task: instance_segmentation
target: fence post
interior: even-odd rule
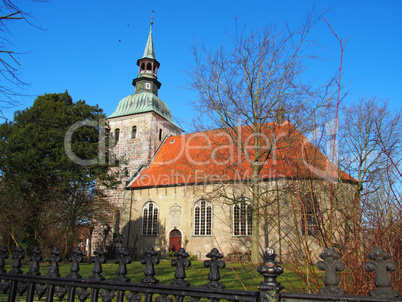
[[[391,261],[386,261],[392,256],[386,252],[379,247],[375,247],[367,256],[371,261],[366,262],[364,266],[367,271],[375,271],[375,276],[374,280],[376,288],[374,291],[370,291],[369,294],[374,297],[391,298],[396,298],[400,296],[399,292],[393,290],[391,281],[388,276],[387,271],[395,271],[396,267],[395,263]]]
[[[39,268],[39,262],[43,259],[42,257],[42,253],[39,247],[34,247],[34,248],[31,252],[30,259],[32,262],[31,266],[28,272],[27,271],[27,275],[37,276],[41,275]],[[34,300],[35,288],[35,283],[29,283],[28,288],[26,301],[32,301]]]
[[[159,282],[159,281],[160,280],[153,276],[155,276],[155,272],[154,265],[159,264],[159,254],[152,247],[148,247],[144,252],[144,257],[141,261],[141,264],[145,264],[146,266],[144,272],[145,277],[140,281],[141,283],[146,284],[155,284]]]
[[[12,265],[13,269],[9,273],[16,274],[23,274],[23,272],[21,269],[22,263],[21,265],[21,260],[26,258],[25,257],[25,252],[22,246],[17,246],[17,247],[14,251],[12,256],[13,260],[13,264]],[[12,281],[11,282],[10,291],[8,301],[12,302],[16,300],[17,288],[18,281],[14,280]]]
[[[118,268],[116,272],[117,276],[117,277],[114,278],[114,281],[125,283],[126,282],[130,282],[130,277],[126,276],[127,272],[127,264],[131,264],[131,258],[130,253],[126,247],[120,247],[118,250],[118,256],[116,260],[115,258],[115,263],[118,264]],[[116,302],[122,302],[124,299],[124,291],[118,290],[117,293]]]
[[[345,269],[345,265],[342,262],[338,261],[341,257],[335,250],[333,247],[327,247],[324,252],[318,256],[325,261],[319,261],[315,266],[320,270],[325,270],[324,281],[325,287],[319,290],[319,294],[330,295],[334,295],[343,296],[347,292],[338,287],[340,282],[337,275],[337,271],[342,271]]]
[[[82,279],[82,277],[79,273],[80,267],[79,269],[79,265],[83,260],[83,255],[81,250],[78,246],[72,251],[72,255],[69,257],[69,261],[72,262],[70,269],[71,273],[67,275],[67,278],[76,279]],[[70,287],[69,290],[67,300],[69,302],[74,302],[75,298],[76,291],[76,287]]]
[[[276,279],[276,278],[283,273],[283,268],[279,266],[275,260],[276,254],[273,248],[268,248],[264,254],[264,262],[259,266],[257,270],[260,274],[264,276],[264,281],[262,281],[258,287],[260,294],[260,302],[271,302],[278,301],[280,291],[284,288]]]
[[[7,259],[9,255],[8,252],[8,250],[6,246],[2,246],[4,247],[0,248],[0,273],[6,273],[6,271],[4,267],[5,265],[5,259]],[[9,288],[9,282],[3,280],[2,282],[0,279],[0,290],[4,292],[5,293]]]
[[[61,277],[60,276],[59,270],[59,266],[58,264],[62,259],[60,250],[56,247],[51,251],[51,255],[48,260],[50,261],[50,265],[48,273],[47,272],[46,277],[55,278]],[[56,288],[55,285],[49,285],[47,291],[47,301],[53,301],[53,299],[54,293]]]
[[[8,250],[6,246],[2,246],[4,247],[0,248],[0,273],[6,273],[6,271],[4,267],[5,265],[5,259],[9,258],[8,257]]]
[[[144,257],[141,261],[141,264],[145,264],[146,266],[144,272],[145,277],[139,281],[143,284],[151,285],[156,284],[160,281],[155,276],[155,272],[154,265],[159,264],[159,260],[160,261],[158,252],[155,251],[153,247],[149,246],[144,252]],[[151,302],[153,293],[146,293],[145,296],[145,302]],[[135,296],[134,293],[132,297],[136,298],[136,294]]]
[[[177,268],[175,272],[175,280],[170,283],[170,285],[179,286],[183,287],[186,286],[190,286],[189,282],[185,280],[186,276],[185,268],[191,266],[191,260],[187,259],[189,255],[185,250],[184,248],[180,248],[174,255],[178,259],[172,259],[171,264],[172,266],[176,266]]]
[[[102,268],[102,264],[106,262],[106,254],[103,248],[104,247],[98,247],[95,251],[94,253],[95,257],[90,261],[94,262],[94,266],[92,270],[93,275],[90,276],[89,279],[94,280],[102,281],[106,278],[101,274],[103,270]],[[91,301],[98,301],[99,289],[100,288],[92,288],[91,293]],[[79,294],[84,296],[86,295],[85,291],[80,291]]]
[[[203,286],[206,288],[219,289],[224,289],[225,285],[218,281],[222,278],[220,276],[219,269],[225,268],[226,264],[223,260],[219,260],[224,257],[223,256],[216,248],[213,248],[206,256],[212,260],[208,260],[204,261],[204,267],[206,268],[210,267],[210,273],[209,271],[208,278],[209,282]]]

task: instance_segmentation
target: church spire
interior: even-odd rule
[[[153,16],[154,11],[152,11],[150,30],[144,52],[143,57],[137,60],[137,65],[139,66],[138,77],[133,80],[133,84],[135,87],[135,93],[147,92],[151,92],[157,96],[161,83],[157,79],[157,74],[160,64],[156,59],[153,41],[152,30],[154,17]]]
[[[156,60],[154,47],[152,33],[153,19],[154,19],[153,15],[154,11],[152,9],[152,13],[150,26],[150,30],[146,45],[142,59],[143,58],[147,58]]]

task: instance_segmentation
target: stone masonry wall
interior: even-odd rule
[[[177,135],[183,132],[177,126],[167,121],[154,112],[138,114],[108,119],[110,134],[110,140],[112,144],[115,140],[115,129],[119,129],[119,138],[112,151],[114,157],[118,162],[118,167],[112,167],[110,171],[119,173],[119,179],[122,183],[115,189],[110,189],[105,192],[113,205],[115,205],[120,212],[120,225],[125,224],[129,218],[128,205],[124,200],[126,182],[134,175],[142,165],[147,165],[150,161],[166,136]],[[111,212],[110,219],[107,223],[112,227],[109,237],[115,232],[116,223],[114,218],[115,214]],[[94,233],[96,237],[100,237],[101,231],[96,229]],[[132,133],[133,126],[136,126],[136,134],[134,139]],[[159,138],[160,129],[162,129],[162,136],[160,141]],[[119,227],[121,233],[123,228]]]

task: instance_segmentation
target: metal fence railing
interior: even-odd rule
[[[74,249],[70,258],[71,263],[70,272],[67,276],[61,277],[59,272],[60,252],[57,248],[53,250],[49,259],[50,265],[48,272],[42,277],[39,264],[42,259],[40,248],[34,248],[30,255],[31,266],[28,272],[24,274],[21,268],[25,253],[23,247],[17,247],[13,252],[12,257],[13,261],[12,268],[8,273],[5,269],[5,259],[9,257],[7,248],[3,246],[0,250],[0,289],[10,302],[15,302],[18,296],[30,302],[41,300],[49,302],[54,300],[71,302],[75,301],[130,302],[151,301],[162,302],[185,301],[194,302],[202,300],[219,301],[219,300],[264,302],[279,301],[295,302],[302,301],[402,301],[398,292],[394,291],[387,272],[395,269],[395,264],[388,260],[391,256],[380,248],[376,247],[368,256],[370,260],[365,265],[366,270],[375,272],[375,291],[369,292],[370,296],[350,296],[338,287],[339,283],[336,271],[342,271],[345,267],[339,260],[340,256],[332,248],[328,248],[319,256],[324,260],[317,263],[317,268],[325,271],[324,278],[325,287],[316,294],[296,293],[282,291],[284,287],[275,279],[284,272],[275,260],[276,255],[273,249],[268,249],[264,255],[264,260],[257,270],[265,279],[260,283],[257,291],[235,290],[227,289],[221,281],[220,270],[225,267],[222,254],[215,248],[206,256],[211,259],[204,261],[204,267],[209,268],[208,281],[203,287],[195,287],[190,285],[186,278],[186,269],[191,263],[185,250],[181,248],[175,254],[171,264],[175,267],[174,278],[170,285],[161,285],[155,275],[154,266],[159,263],[159,255],[151,246],[144,251],[144,257],[141,262],[145,265],[144,276],[139,283],[133,283],[127,275],[127,266],[131,261],[130,254],[127,249],[121,248],[115,261],[117,265],[116,275],[113,281],[107,281],[102,274],[102,264],[106,262],[105,252],[99,248],[94,252],[92,275],[87,279],[82,279],[79,270],[79,263],[83,261],[83,254],[79,248]]]

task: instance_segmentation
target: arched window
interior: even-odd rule
[[[194,213],[194,235],[207,236],[211,235],[212,210],[212,206],[209,202],[204,200],[200,200],[195,204]]]
[[[315,236],[318,232],[318,228],[317,219],[319,212],[318,206],[315,200],[314,195],[310,192],[305,195],[302,201],[301,208],[301,229],[302,235],[310,235]]]
[[[114,130],[115,142],[115,144],[117,144],[119,140],[120,131],[121,130],[117,128],[117,129]]]
[[[249,236],[253,235],[252,234],[252,208],[247,199],[243,198],[242,197],[233,207],[233,235],[238,236],[244,235]]]
[[[133,126],[132,129],[131,137],[134,138],[136,138],[137,128],[136,126]]]
[[[142,235],[157,235],[158,223],[159,213],[159,209],[156,203],[151,201],[145,204],[143,208],[142,223]]]

